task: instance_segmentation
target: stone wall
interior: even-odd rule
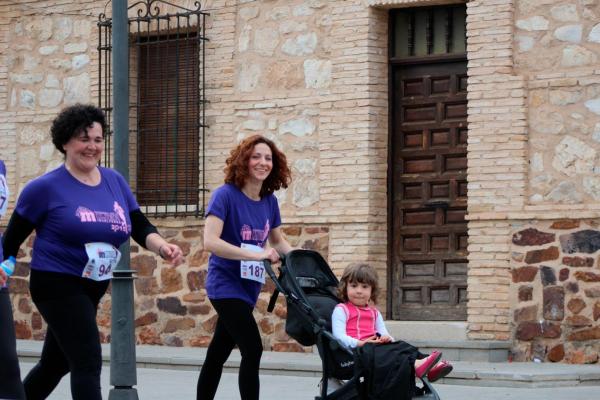
[[[207,269],[208,253],[203,250],[202,225],[179,224],[161,229],[163,234],[169,241],[179,244],[187,258],[187,263],[176,268],[168,266],[162,259],[132,243],[131,254],[131,265],[137,272],[137,278],[134,282],[136,339],[139,344],[182,346],[207,346],[215,329],[216,315],[206,295],[205,284]],[[20,252],[15,273],[9,282],[15,311],[14,316],[18,339],[43,339],[47,327],[31,301],[28,289],[29,262],[33,237]],[[282,295],[273,313],[266,310],[274,285],[269,280],[261,292],[254,312],[262,335],[265,349],[279,351],[307,351],[284,333],[286,306]],[[326,259],[329,254],[329,228],[322,226],[285,226],[282,231],[293,246],[316,250]],[[98,320],[102,341],[110,342],[110,327],[111,299],[108,295],[103,298],[98,311]]]
[[[600,248],[599,220],[567,220],[537,222],[515,232],[512,237],[511,256],[511,302],[515,305],[512,311],[511,322],[515,331],[514,358],[519,361],[535,359],[557,362],[562,361],[573,363],[597,363],[600,350],[600,266],[598,256]]]
[[[578,1],[519,1],[515,17],[516,33],[515,69],[528,78],[529,97],[528,102],[530,129],[530,170],[528,199],[531,204],[559,204],[594,203],[600,200],[600,164],[597,153],[600,149],[600,72],[598,68],[600,49],[600,2],[591,0]]]

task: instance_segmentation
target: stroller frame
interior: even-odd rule
[[[269,313],[273,310],[279,293],[283,294],[289,307],[291,305],[302,311],[300,315],[311,326],[315,339],[315,343],[320,351],[322,366],[322,377],[320,395],[315,397],[315,400],[354,400],[360,398],[357,389],[357,383],[364,378],[356,373],[339,388],[328,394],[328,380],[333,377],[329,365],[330,351],[344,351],[351,357],[354,352],[342,345],[327,328],[327,322],[326,318],[330,319],[331,315],[321,315],[314,309],[300,284],[293,265],[290,265],[295,257],[299,255],[306,257],[315,258],[323,265],[327,266],[328,271],[323,271],[333,283],[337,285],[338,281],[328,265],[318,252],[298,249],[290,252],[283,258],[279,276],[277,277],[268,260],[264,260],[265,270],[274,283],[276,288],[271,297],[268,307]],[[440,400],[439,395],[427,378],[427,376],[420,377],[421,386],[417,386],[417,393],[414,399],[425,400]],[[287,282],[292,286],[291,290],[285,290],[280,280],[286,273],[289,278]]]

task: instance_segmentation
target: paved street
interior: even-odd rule
[[[447,400],[580,400],[589,400],[598,398],[600,390],[599,386],[588,386],[530,389],[521,388],[475,387],[452,385],[435,385],[442,399]],[[138,368],[138,384],[137,389],[140,400],[176,400],[195,399],[195,391],[198,372],[185,370]],[[299,377],[276,375],[261,375],[261,400],[312,400],[317,393],[318,378],[310,377]],[[237,374],[224,373],[216,400],[235,400],[240,398],[237,391]],[[59,386],[48,400],[70,400],[69,378],[65,377]],[[104,367],[102,373],[103,398],[108,400],[109,382],[109,367]],[[24,376],[34,364],[28,363],[22,363],[22,372]]]

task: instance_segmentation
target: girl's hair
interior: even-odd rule
[[[367,264],[350,264],[345,269],[340,280],[338,291],[338,297],[345,302],[349,301],[347,293],[347,288],[349,284],[355,282],[367,284],[371,286],[371,299],[376,305],[376,300],[379,292],[378,275],[374,267]]]
[[[261,198],[271,194],[282,187],[287,188],[291,180],[291,174],[285,154],[277,148],[274,142],[260,135],[254,135],[245,139],[235,148],[231,152],[229,157],[226,161],[226,165],[224,169],[225,175],[225,183],[233,184],[239,188],[243,187],[249,175],[248,164],[250,158],[254,150],[256,144],[263,143],[271,148],[273,167],[269,175],[263,183],[260,193]]]
[[[76,104],[71,106],[64,108],[53,121],[51,128],[51,133],[52,141],[55,146],[61,153],[65,154],[64,145],[72,138],[77,136],[86,131],[96,122],[101,125],[103,138],[107,135],[107,124],[104,112],[99,108],[91,104]]]

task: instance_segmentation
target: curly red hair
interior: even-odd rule
[[[285,154],[278,149],[274,142],[260,135],[254,135],[245,139],[235,148],[231,152],[226,161],[226,165],[224,169],[225,175],[225,183],[233,184],[239,188],[242,188],[249,176],[248,166],[249,160],[254,150],[255,145],[262,143],[266,144],[271,149],[273,166],[271,172],[263,184],[259,196],[264,197],[283,187],[286,189],[291,181],[291,172],[288,166]]]

